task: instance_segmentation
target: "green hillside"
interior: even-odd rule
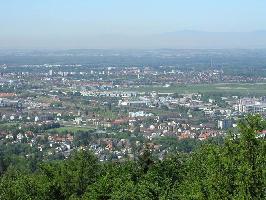
[[[73,152],[69,159],[58,161],[37,162],[35,157],[27,158],[15,158],[11,150],[9,155],[5,155],[0,150],[0,169],[1,173],[0,190],[0,200],[25,199],[47,200],[54,199],[96,199],[100,200],[115,199],[152,199],[197,199],[201,200],[210,199],[244,199],[261,200],[266,198],[266,145],[265,138],[259,138],[261,131],[266,128],[266,121],[258,116],[249,116],[238,124],[238,129],[234,132],[228,133],[227,137],[223,143],[212,141],[207,142],[192,153],[182,153],[173,155],[169,155],[163,160],[159,160],[153,157],[152,153],[148,147],[141,152],[137,160],[133,161],[111,162],[101,162],[93,155],[89,151],[83,150]]]

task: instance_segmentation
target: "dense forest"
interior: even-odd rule
[[[0,150],[0,171],[1,175],[0,186],[0,200],[22,199],[34,199],[38,200],[47,199],[97,199],[101,200],[114,199],[176,199],[250,199],[254,200],[259,199],[266,199],[266,143],[265,138],[261,137],[261,132],[266,129],[266,121],[259,116],[249,116],[239,122],[237,130],[230,131],[223,142],[211,141],[199,146],[196,150],[190,153],[169,154],[165,159],[161,160],[156,159],[148,147],[144,149],[138,159],[133,161],[131,160],[120,162],[102,162],[98,161],[97,157],[87,150],[74,151],[69,158],[65,160],[41,161],[35,158],[21,158],[12,162],[12,154],[6,156]]]

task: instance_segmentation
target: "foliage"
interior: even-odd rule
[[[185,141],[191,143],[189,149],[184,148],[183,153],[178,153],[169,155],[162,160],[158,160],[153,157],[151,150],[148,146],[144,149],[136,161],[112,162],[99,162],[97,158],[88,151],[82,150],[73,152],[67,160],[59,161],[39,162],[35,163],[36,168],[29,169],[28,162],[17,162],[4,163],[7,158],[6,152],[0,151],[0,163],[2,166],[2,173],[0,183],[0,199],[93,199],[97,200],[116,199],[198,199],[247,199],[258,200],[266,198],[266,145],[265,138],[261,138],[257,137],[260,132],[266,128],[266,121],[259,116],[249,116],[238,123],[238,130],[234,132],[230,132],[224,141],[217,140],[207,142],[198,148],[193,147],[195,144],[191,141]],[[164,142],[174,142],[168,139]]]

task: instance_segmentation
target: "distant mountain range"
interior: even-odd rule
[[[163,48],[178,49],[233,49],[247,49],[266,48],[266,30],[255,31],[251,32],[211,32],[188,30],[172,32],[157,34],[135,35],[113,34],[91,35],[85,33],[79,37],[70,36],[66,36],[50,38],[35,38],[34,40],[30,37],[25,37],[22,41],[22,39],[15,40],[11,42],[4,38],[0,38],[0,48],[26,48],[30,49],[32,48],[43,49],[41,48],[53,49],[57,48],[62,49],[131,49],[159,49]]]
[[[187,30],[183,31],[172,32],[161,34],[151,36],[149,40],[146,40],[154,44],[158,45],[158,47],[177,48],[266,48],[266,30],[255,31],[251,32],[210,32],[200,31]]]
[[[162,48],[185,49],[211,49],[242,48],[246,49],[261,48],[266,48],[266,30],[257,31],[249,32],[210,32],[200,31],[186,30],[184,31],[170,32],[166,33],[141,36],[110,35],[95,36],[93,40],[90,44],[97,48],[97,44],[102,48],[142,48],[151,49]]]

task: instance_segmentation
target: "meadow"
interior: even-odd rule
[[[129,89],[132,90],[140,92],[149,92],[168,93],[172,93],[185,94],[192,93],[213,94],[235,95],[245,96],[248,95],[266,95],[266,83],[252,83],[254,84],[248,83],[221,83],[217,84],[191,84],[187,85],[183,84],[177,85],[173,85],[168,87],[158,86],[147,86],[131,88]]]

